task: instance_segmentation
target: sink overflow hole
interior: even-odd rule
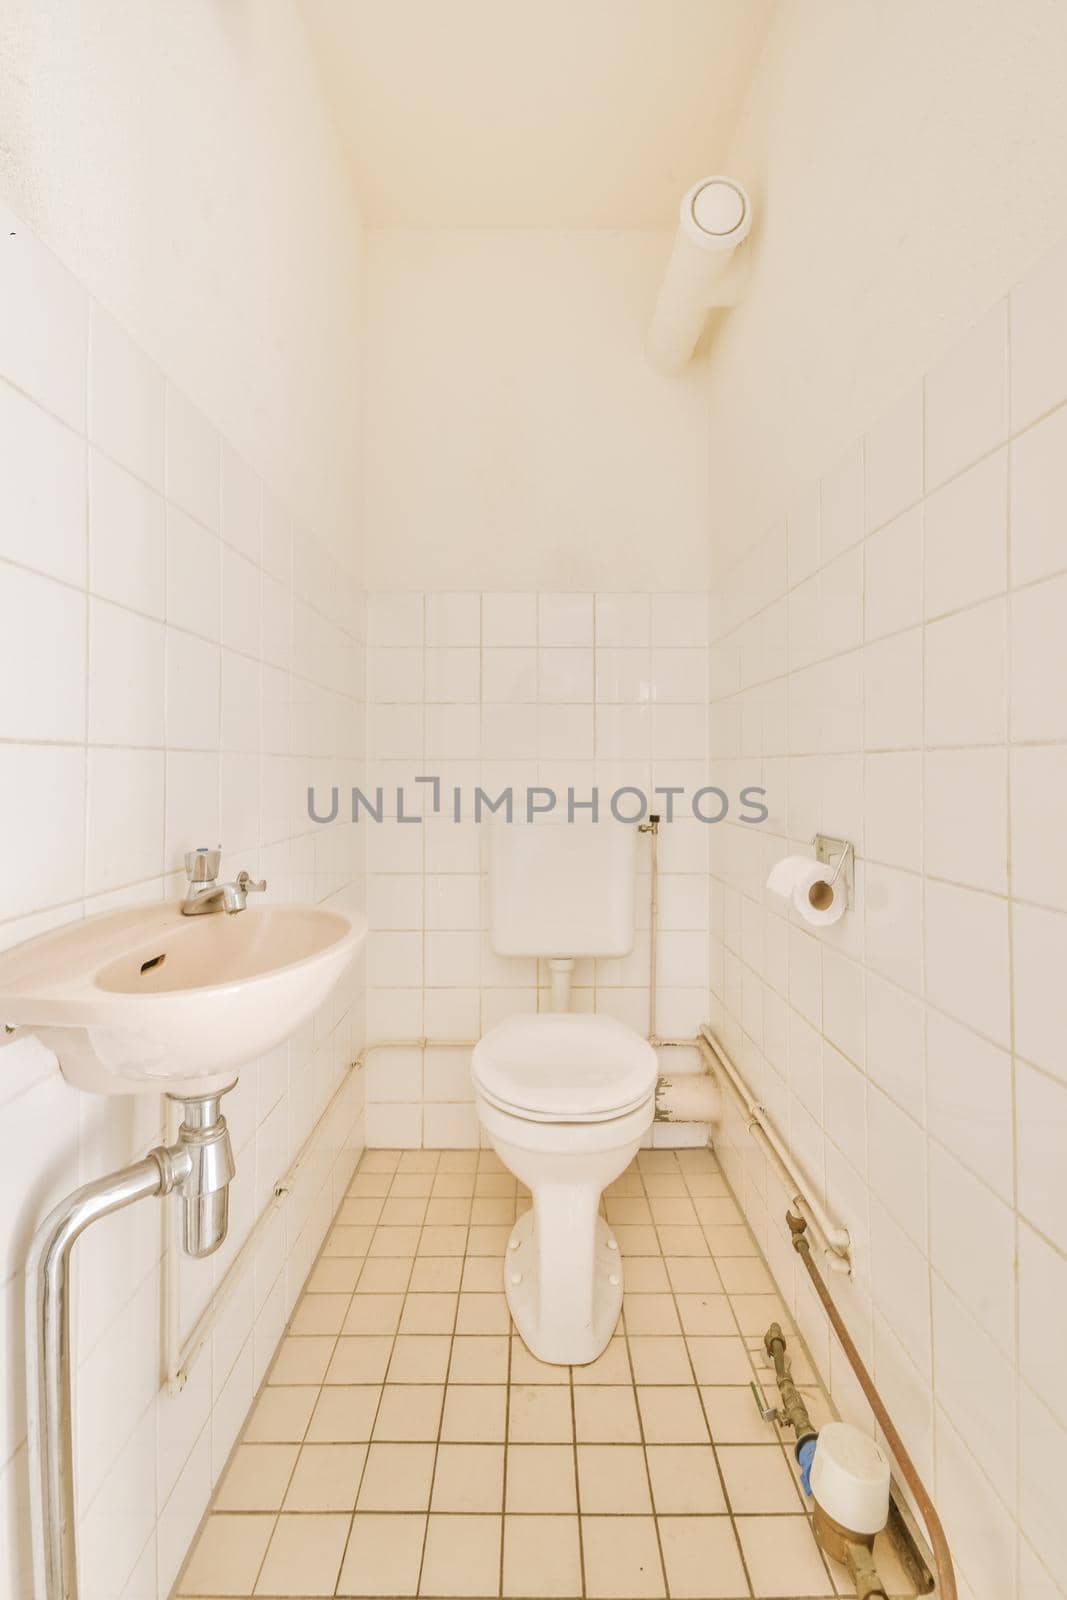
[[[164,952],[143,962],[140,967],[141,975],[161,965],[165,961],[166,957]]]

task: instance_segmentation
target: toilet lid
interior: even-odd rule
[[[472,1074],[476,1087],[493,1104],[533,1120],[574,1121],[605,1120],[636,1108],[654,1092],[659,1068],[654,1050],[634,1030],[612,1018],[598,1015],[540,1014],[511,1017],[485,1035],[473,1051]]]

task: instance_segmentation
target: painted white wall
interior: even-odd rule
[[[776,17],[725,165],[749,186],[758,214],[750,246],[751,275],[737,306],[722,322],[709,368],[713,554],[727,560],[785,511],[795,491],[822,470],[1062,234],[1067,213],[1067,16],[1058,0],[861,0],[788,0]]]
[[[670,381],[649,370],[642,344],[671,237],[659,231],[391,230],[371,231],[368,250],[368,352],[365,451],[368,586],[379,590],[520,589],[606,591],[703,589],[707,565],[706,405],[698,371]]]
[[[302,18],[292,0],[182,0],[181,5],[134,5],[108,0],[72,6],[61,0],[10,0],[0,18],[0,195],[143,348],[343,561],[354,560],[354,509],[358,500],[360,238],[348,168],[320,92]]]

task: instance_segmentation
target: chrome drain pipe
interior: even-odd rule
[[[142,1161],[76,1189],[45,1218],[35,1233],[26,1265],[27,1386],[31,1529],[35,1600],[78,1600],[72,1394],[70,1261],[74,1244],[90,1225],[145,1198],[177,1191],[184,1201],[183,1244],[189,1254],[208,1255],[224,1240],[227,1222],[227,1187],[235,1169],[227,1130],[217,1094],[182,1100],[185,1113],[175,1146],[153,1148]]]

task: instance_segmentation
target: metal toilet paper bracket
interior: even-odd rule
[[[818,863],[829,866],[833,864],[833,872],[827,881],[832,886],[840,877],[845,889],[846,909],[853,910],[855,852],[853,843],[843,839],[818,833],[811,841]]]

